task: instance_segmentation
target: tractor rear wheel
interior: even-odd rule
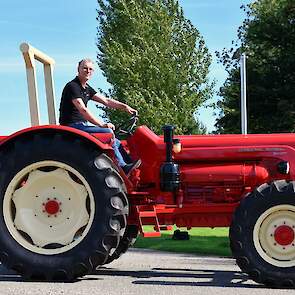
[[[52,280],[70,280],[88,273],[104,263],[108,257],[110,252],[117,248],[126,228],[126,220],[128,213],[128,202],[126,196],[124,183],[111,159],[82,140],[66,135],[40,134],[17,140],[1,151],[0,160],[0,198],[2,205],[0,212],[0,260],[7,267],[15,270],[26,278]]]
[[[255,281],[273,287],[295,287],[295,186],[295,182],[288,182],[284,180],[280,180],[269,184],[263,184],[247,196],[242,200],[234,215],[230,230],[230,243],[233,255],[242,271],[246,273]]]
[[[132,246],[135,244],[138,234],[138,226],[136,225],[127,225],[127,227],[123,237],[122,238],[118,246],[112,255],[109,256],[105,263],[106,264],[108,264],[117,259],[123,254]]]

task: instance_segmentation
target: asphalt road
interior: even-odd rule
[[[235,264],[234,260],[226,258],[209,257],[197,256],[185,254],[175,254],[145,250],[131,249],[119,259],[110,264],[100,268],[94,273],[74,282],[66,283],[30,282],[23,281],[20,277],[0,265],[0,295],[9,294],[19,294],[23,295],[32,294],[52,294],[57,295],[64,294],[68,295],[73,294],[85,295],[104,294],[102,295],[114,294],[118,295],[125,294],[148,295],[155,294],[163,295],[212,294],[216,295],[220,294],[224,295],[237,294],[241,295],[246,294],[257,295],[261,294],[265,295],[280,294],[295,294],[295,290],[281,289],[269,289],[250,280],[239,269]]]

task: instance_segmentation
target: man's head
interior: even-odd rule
[[[78,66],[78,77],[82,83],[86,83],[91,77],[93,73],[94,69],[94,64],[92,60],[88,58],[86,58],[79,61]]]

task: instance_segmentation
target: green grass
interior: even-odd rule
[[[157,238],[144,238],[140,236],[137,240],[134,246],[136,248],[142,248],[158,250],[181,253],[205,254],[208,255],[231,256],[231,253],[229,245],[228,232],[228,228],[194,228],[189,231],[190,240],[172,240],[172,237],[174,230],[170,231],[163,231],[161,237]],[[145,230],[152,231],[151,227]],[[184,231],[185,229],[179,229]]]

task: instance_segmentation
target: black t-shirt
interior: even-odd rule
[[[96,93],[94,89],[87,84],[86,88],[83,88],[77,76],[76,78],[71,81],[67,83],[63,90],[60,105],[60,110],[59,108],[60,114],[59,123],[62,125],[68,125],[77,122],[87,122],[80,113],[75,106],[72,101],[74,99],[81,98],[86,106],[88,102]]]

